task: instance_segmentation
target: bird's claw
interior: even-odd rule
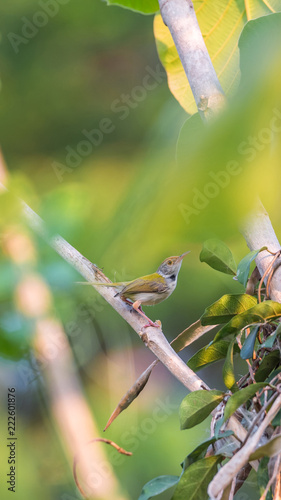
[[[159,320],[155,321],[157,322],[149,321],[150,322],[145,325],[144,324],[144,328],[151,327],[161,328],[162,324],[161,326],[161,321]]]

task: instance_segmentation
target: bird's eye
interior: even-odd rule
[[[168,262],[168,265],[172,265],[172,261],[170,259]]]

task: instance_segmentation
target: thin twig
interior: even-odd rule
[[[111,440],[103,438],[94,438],[87,442],[86,446],[96,442],[102,442],[107,444],[111,446],[116,449],[119,453],[127,456],[131,456],[133,454],[132,453],[125,450]],[[79,454],[74,455],[73,466],[73,474],[75,482],[81,494],[86,498],[87,498],[87,496],[80,483],[78,479],[77,472],[77,467],[79,460]]]

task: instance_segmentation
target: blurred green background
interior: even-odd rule
[[[205,307],[225,293],[243,290],[238,283],[200,263],[198,258],[203,240],[216,235],[228,242],[238,262],[248,250],[237,228],[237,217],[253,206],[255,195],[261,185],[278,233],[278,186],[267,183],[269,172],[272,180],[279,167],[280,143],[277,139],[265,144],[255,163],[249,165],[237,148],[252,133],[259,133],[280,103],[277,98],[280,69],[274,62],[265,79],[262,69],[255,77],[256,86],[249,80],[226,115],[202,135],[183,128],[177,148],[179,163],[175,161],[178,134],[187,116],[169,92],[163,70],[159,65],[152,29],[153,19],[94,0],[78,3],[73,0],[57,6],[58,12],[36,31],[31,25],[45,2],[15,0],[12,5],[1,2],[0,11],[2,40],[1,146],[11,177],[11,188],[42,216],[53,233],[58,232],[85,256],[99,266],[113,280],[131,279],[155,271],[164,258],[191,250],[182,267],[176,291],[168,301],[146,311],[152,319],[161,318],[164,331],[170,340],[201,315]],[[39,254],[35,268],[48,283],[54,296],[56,314],[63,322],[75,356],[77,370],[101,432],[113,408],[141,372],[153,359],[123,320],[90,288],[79,287],[74,283],[81,278],[38,237],[29,233]],[[79,498],[50,413],[44,379],[37,369],[28,347],[32,339],[32,326],[15,308],[12,291],[20,279],[20,270],[2,254],[0,295],[1,329],[0,352],[1,429],[6,429],[7,410],[6,387],[15,385],[18,393],[18,498],[64,499]],[[128,497],[137,500],[143,484],[159,474],[180,474],[180,461],[209,433],[206,422],[190,431],[180,432],[177,411],[174,406],[163,424],[152,426],[153,431],[145,432],[142,427],[144,419],[150,419],[154,408],[169,395],[173,405],[178,405],[186,392],[162,367],[158,366],[143,394],[112,426],[106,436],[134,452],[133,457],[121,459],[115,470]],[[194,188],[204,191],[210,170],[221,171],[226,163],[238,157],[244,172],[188,221],[183,215],[182,205],[192,206]],[[0,200],[1,230],[19,221],[19,216],[10,195],[2,195]],[[211,387],[221,388],[221,364],[201,372]],[[2,431],[0,437],[0,471],[6,471],[6,434]],[[209,336],[183,354],[186,359],[213,337]],[[85,147],[85,130],[96,138],[96,145]],[[271,146],[275,147],[270,166],[266,160]],[[239,374],[246,368],[241,360],[236,367]],[[8,493],[0,480],[0,492]],[[70,151],[72,165],[66,162]]]

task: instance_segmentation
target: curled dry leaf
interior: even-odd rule
[[[247,283],[246,290],[246,294],[250,295],[254,295],[255,291],[255,287],[259,281],[261,277],[260,273],[257,267],[255,267]]]

